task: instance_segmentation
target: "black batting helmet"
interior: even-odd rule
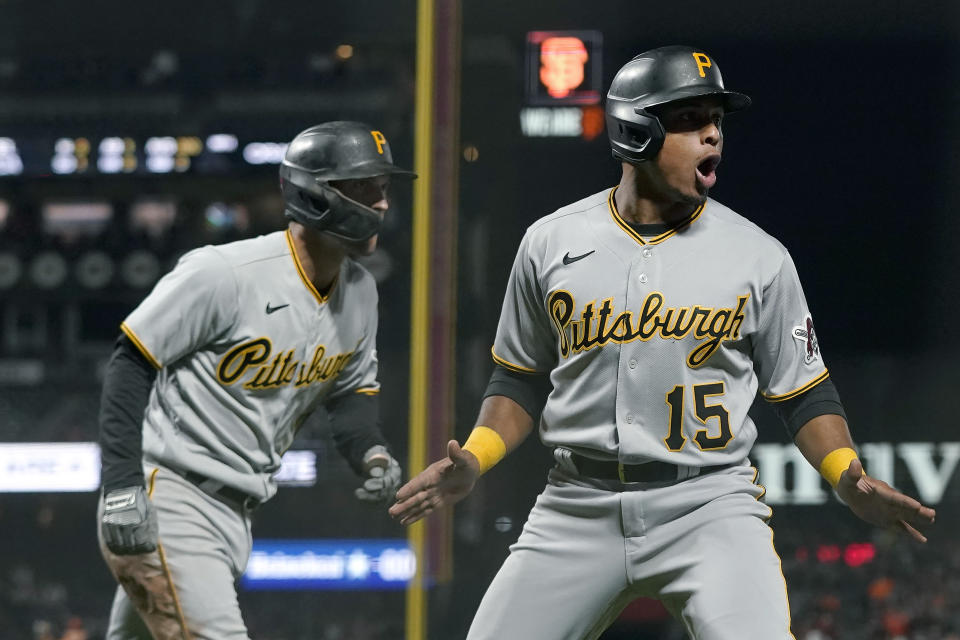
[[[722,97],[725,113],[747,108],[752,103],[748,96],[725,89],[719,69],[713,60],[701,50],[685,46],[674,45],[653,49],[635,57],[618,71],[608,91],[605,110],[607,129],[614,157],[634,164],[654,158],[663,145],[665,131],[657,116],[650,112],[649,108],[689,98],[716,95]]]
[[[382,175],[399,175],[417,177],[415,173],[394,166],[388,142],[383,134],[363,123],[348,121],[333,121],[311,127],[298,134],[289,145],[280,167],[281,189],[285,203],[285,214],[300,223],[349,241],[363,241],[376,234],[380,227],[380,216],[375,210],[351,199],[328,183],[332,181],[369,178]]]

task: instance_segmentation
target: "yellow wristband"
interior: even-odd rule
[[[852,448],[840,448],[832,451],[825,456],[821,463],[819,470],[820,474],[835,488],[839,482],[842,473],[847,470],[850,464],[854,460],[859,458],[857,454]]]
[[[485,426],[476,426],[473,430],[462,448],[476,456],[480,464],[480,474],[484,473],[500,461],[506,454],[506,446],[500,435],[494,430]]]

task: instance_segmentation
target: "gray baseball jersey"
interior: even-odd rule
[[[208,246],[187,253],[122,324],[123,331],[159,370],[144,417],[143,444],[144,460],[184,471],[192,471],[265,500],[277,491],[271,476],[279,469],[281,455],[291,444],[298,427],[320,401],[347,393],[379,393],[375,340],[377,328],[377,290],[372,276],[358,264],[346,258],[328,296],[321,295],[305,275],[287,231],[217,246]]]
[[[555,448],[557,462],[511,553],[486,592],[468,633],[468,639],[591,640],[598,637],[629,601],[640,596],[659,598],[692,637],[703,640],[734,638],[792,639],[786,588],[781,569],[755,469],[745,462],[757,432],[747,413],[758,389],[769,400],[785,400],[801,393],[827,377],[795,267],[783,246],[749,221],[710,199],[674,228],[655,236],[642,236],[618,214],[612,189],[590,196],[534,223],[523,238],[509,281],[493,351],[495,362],[518,371],[549,373],[553,388],[542,414],[539,432],[544,443]],[[635,465],[657,460],[677,466],[677,482],[622,483],[583,476],[569,453]]]
[[[795,267],[786,249],[759,227],[710,198],[677,227],[656,237],[642,237],[617,213],[612,188],[565,207],[533,224],[524,236],[511,273],[493,351],[494,361],[517,371],[549,373],[553,387],[541,417],[540,434],[545,445],[565,447],[591,457],[635,464],[653,460],[692,466],[729,464],[745,459],[756,438],[756,428],[747,414],[758,389],[770,401],[790,399],[825,379],[827,375]]]

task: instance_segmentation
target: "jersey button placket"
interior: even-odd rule
[[[617,390],[616,413],[617,417],[616,422],[621,445],[621,453],[636,450],[642,440],[642,425],[644,420],[637,406],[636,386],[641,383],[642,375],[639,353],[641,342],[631,342],[620,345],[620,372]],[[638,313],[650,292],[651,270],[655,267],[654,254],[647,246],[641,246],[638,251],[634,250],[627,274],[624,308]]]
[[[656,280],[657,265],[656,250],[652,247],[648,245],[644,245],[640,250],[640,258],[634,262],[634,268],[638,271],[637,280],[642,286],[644,292],[649,291],[648,286],[655,286],[650,283]]]
[[[642,259],[636,262],[636,266],[640,272],[637,278],[638,282],[645,286],[650,280],[649,272],[654,265],[652,264],[653,250],[650,246],[643,246],[640,253]]]

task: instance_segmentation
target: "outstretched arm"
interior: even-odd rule
[[[926,538],[916,527],[933,524],[936,512],[911,497],[897,491],[881,480],[866,475],[860,462],[852,452],[853,444],[845,420],[837,415],[826,414],[815,417],[804,424],[795,436],[795,443],[809,463],[819,470],[834,486],[839,496],[856,515],[867,522],[881,527],[903,529],[918,542],[926,542]]]
[[[495,453],[489,456],[483,450],[477,455],[468,443],[464,449],[455,439],[448,442],[447,457],[433,463],[397,491],[396,502],[389,510],[390,515],[406,526],[421,519],[437,509],[453,505],[468,495],[481,473],[481,457],[488,468],[502,456]],[[491,438],[499,437],[504,447],[503,455],[515,449],[533,429],[533,419],[521,405],[506,396],[494,395],[484,398],[476,425],[491,429],[496,435],[490,434]]]

